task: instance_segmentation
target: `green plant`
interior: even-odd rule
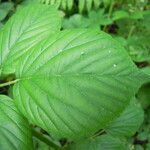
[[[6,20],[4,19],[8,18],[6,17],[10,15],[10,12],[14,10],[14,4],[11,2],[3,2],[5,3],[0,3],[0,27],[2,27]]]
[[[71,28],[92,28],[100,30],[101,27],[102,29],[102,26],[108,25],[112,24],[112,18],[111,20],[108,16],[108,14],[104,14],[104,9],[100,9],[97,11],[91,11],[89,12],[87,17],[84,16],[80,14],[76,14],[72,16],[68,19],[69,18],[65,18],[63,22],[63,27],[64,29]]]
[[[38,0],[42,3],[43,3],[51,5],[56,5],[57,9],[59,7],[65,10],[71,10],[75,4],[75,0],[68,0],[70,1],[66,0]],[[79,12],[81,12],[85,9],[89,11],[91,10],[92,6],[95,6],[93,7],[98,8],[102,1],[103,0],[79,0],[78,2],[78,6]]]
[[[141,85],[150,81],[149,73],[138,69],[124,48],[108,34],[92,29],[78,29],[60,30],[61,26],[61,18],[59,12],[50,6],[34,4],[18,10],[14,16],[8,21],[0,32],[0,73],[2,81],[7,81],[0,84],[0,87],[11,86],[8,96],[0,95],[0,149],[19,150],[33,149],[32,136],[33,136],[44,142],[50,147],[54,149],[101,150],[105,149],[112,150],[127,150],[130,146],[127,142],[126,138],[133,135],[136,132],[143,120],[143,111],[140,105],[136,100],[135,95]],[[66,139],[66,143],[62,146],[58,140]]]

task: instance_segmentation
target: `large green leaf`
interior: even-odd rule
[[[138,129],[142,123],[144,118],[144,113],[142,107],[141,109],[141,105],[136,102],[136,99],[133,99],[130,103],[130,104],[123,112],[119,117],[111,122],[106,129],[106,131],[114,136],[122,136],[129,137],[133,135]]]
[[[60,27],[60,18],[58,12],[54,9],[52,7],[38,4],[37,5],[33,5],[27,6],[17,11],[17,13],[8,21],[3,29],[0,33],[0,56],[1,54],[0,61],[0,69],[2,74],[14,73],[15,68],[15,64],[17,63],[18,58],[19,58],[23,55],[32,47],[40,41],[45,38],[51,33],[54,33],[55,31],[59,31]]]
[[[32,142],[32,138],[31,133],[27,120],[23,117],[20,114],[16,108],[14,104],[13,100],[6,96],[2,95],[0,95],[0,150],[32,150],[33,147]]]
[[[126,150],[128,149],[125,141],[123,141],[110,135],[103,135],[101,136],[94,138],[96,139],[91,139],[83,141],[79,143],[74,144],[67,148],[69,149],[66,150]]]
[[[14,95],[16,102],[16,104],[22,113],[33,123],[41,127],[57,138],[65,137],[71,139],[75,139],[81,137],[86,137],[91,135],[98,130],[105,127],[109,121],[116,117],[128,104],[130,100],[134,95],[141,83],[144,79],[143,77],[126,52],[120,45],[120,44],[113,40],[112,37],[102,32],[98,32],[91,30],[66,30],[47,38],[47,40],[40,43],[25,55],[20,65],[18,65],[16,76],[20,81],[14,86]]]

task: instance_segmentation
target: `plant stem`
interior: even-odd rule
[[[56,150],[60,150],[61,148],[61,146],[60,145],[55,143],[47,136],[43,134],[32,128],[32,130],[33,136],[37,138],[45,143]]]
[[[101,131],[95,134],[91,137],[92,139],[97,137],[98,136],[99,136],[105,132],[105,130],[103,128]]]
[[[4,83],[0,84],[0,87],[3,87],[14,84],[20,80],[18,79]]]
[[[114,4],[114,0],[112,0],[111,3],[110,7],[109,8],[108,17],[110,18],[111,17]]]
[[[111,4],[109,8],[108,14],[108,18],[110,18],[112,14],[113,9],[115,2],[114,4],[114,0],[111,0]],[[106,31],[107,25],[105,25],[103,29],[103,31]]]
[[[128,40],[131,36],[135,28],[135,27],[136,26],[132,25],[128,34],[127,38]]]

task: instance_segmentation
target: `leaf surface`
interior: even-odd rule
[[[32,138],[31,133],[27,120],[19,113],[14,104],[14,101],[8,97],[3,95],[0,95],[0,150],[32,150],[33,147],[32,142]]]
[[[144,113],[142,108],[140,104],[136,102],[136,99],[133,99],[130,103],[130,104],[117,119],[115,119],[110,123],[106,129],[106,131],[110,134],[114,136],[121,137],[119,136],[124,137],[129,137],[135,134],[135,133],[138,129],[142,123],[144,119]]]
[[[84,141],[83,142],[74,144],[70,146],[67,150],[126,150],[128,149],[126,145],[126,142],[119,139],[111,136],[112,135],[104,135],[100,136],[95,138],[96,139],[91,139]]]
[[[90,136],[100,129],[104,128],[108,123],[111,120],[117,116],[128,104],[130,100],[134,95],[141,83],[141,77],[144,81],[143,77],[126,52],[120,45],[120,44],[113,40],[112,37],[102,32],[98,32],[91,30],[78,29],[80,30],[66,30],[47,38],[47,40],[40,43],[22,59],[21,65],[18,65],[16,76],[20,81],[14,86],[14,95],[17,106],[24,115],[33,123],[41,127],[57,138],[61,138],[63,137],[71,139],[76,139]]]
[[[16,13],[6,24],[3,29],[0,33],[0,56],[1,54],[0,61],[0,68],[1,74],[7,74],[14,73],[15,69],[15,66],[18,61],[18,57],[19,58],[27,52],[32,47],[41,41],[41,40],[46,38],[50,33],[54,33],[55,31],[59,31],[60,27],[60,18],[58,12],[53,8],[49,6],[34,4],[36,5],[25,6],[27,7],[22,8],[16,12]]]

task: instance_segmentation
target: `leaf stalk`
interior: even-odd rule
[[[61,149],[61,145],[58,144],[54,142],[47,136],[37,131],[36,129],[32,128],[32,130],[33,136],[37,138],[48,145],[56,150],[60,150]]]
[[[18,79],[4,83],[0,84],[0,89],[2,87],[9,86],[13,84],[14,84],[20,80],[21,79]]]

